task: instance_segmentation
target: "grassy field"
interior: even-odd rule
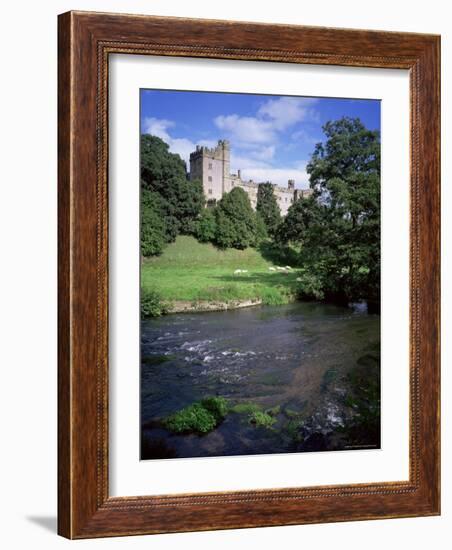
[[[155,290],[166,302],[179,301],[197,302],[202,301],[228,302],[238,300],[261,300],[266,304],[280,304],[289,302],[295,294],[297,273],[294,268],[285,272],[276,270],[276,265],[267,259],[256,249],[237,250],[233,249],[220,250],[209,244],[201,244],[191,237],[179,236],[176,241],[168,246],[161,256],[144,260],[141,267],[142,285],[143,289]],[[233,273],[240,269],[248,272],[237,274]],[[279,264],[281,268],[287,264]]]

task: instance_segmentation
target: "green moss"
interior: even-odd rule
[[[199,403],[194,403],[171,415],[164,419],[163,424],[169,431],[176,433],[191,432],[206,433],[214,429],[217,424],[215,417]]]
[[[276,419],[264,412],[256,411],[249,416],[249,422],[254,425],[269,428],[276,422]]]
[[[227,400],[222,397],[209,397],[202,400],[201,404],[208,412],[212,414],[217,422],[221,422],[227,414],[229,409]]]
[[[230,412],[236,413],[239,414],[251,414],[257,412],[261,410],[261,408],[258,404],[250,402],[245,402],[247,403],[239,403],[235,405],[230,408]]]
[[[294,443],[301,443],[304,439],[300,432],[300,429],[302,425],[302,421],[293,419],[288,422],[287,423],[284,428],[287,433]]]
[[[165,428],[174,433],[206,433],[213,430],[224,418],[228,411],[228,407],[227,400],[222,397],[207,397],[199,402],[195,402],[165,418],[162,422]]]

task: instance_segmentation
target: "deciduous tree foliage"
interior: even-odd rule
[[[316,288],[322,292],[325,297],[342,302],[365,299],[375,304],[379,304],[380,288],[380,145],[379,132],[367,130],[359,119],[344,118],[326,123],[323,129],[327,140],[317,145],[307,168],[310,179],[310,186],[314,191],[312,199],[302,199],[291,207],[287,216],[278,231],[278,238],[286,242],[291,241],[301,244],[301,262],[310,275],[317,278]]]
[[[215,210],[212,208],[205,208],[201,213],[197,221],[196,226],[195,235],[199,242],[212,242],[215,240],[216,230],[216,221]]]
[[[161,197],[158,193],[145,189],[141,189],[141,255],[146,256],[157,255],[161,253],[167,241],[166,235],[167,231]]]
[[[248,196],[243,189],[236,187],[229,192],[224,194],[216,208],[216,230],[215,241],[217,245],[223,248],[231,248],[244,249],[255,244],[256,240],[256,221],[255,214],[251,206]]]
[[[141,183],[142,189],[158,194],[160,198],[159,208],[164,218],[165,242],[172,242],[179,233],[192,233],[195,228],[195,222],[205,203],[201,182],[188,180],[185,163],[178,154],[169,153],[169,146],[160,138],[146,134],[141,136]],[[142,203],[142,212],[149,208],[149,203]]]
[[[279,207],[274,194],[274,186],[268,182],[266,183],[261,183],[258,188],[256,210],[260,215],[265,224],[267,231],[270,236],[274,236],[277,228],[281,221],[281,216]]]

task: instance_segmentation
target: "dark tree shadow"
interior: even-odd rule
[[[299,255],[293,248],[280,244],[276,244],[270,241],[263,241],[258,248],[264,259],[278,265],[296,267],[299,263]]]
[[[35,524],[50,532],[55,533],[57,532],[57,520],[56,516],[29,516],[25,518],[30,522]]]

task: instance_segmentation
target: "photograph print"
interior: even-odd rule
[[[141,327],[140,404],[140,460],[380,449],[380,100],[141,89],[140,94],[140,250]]]

